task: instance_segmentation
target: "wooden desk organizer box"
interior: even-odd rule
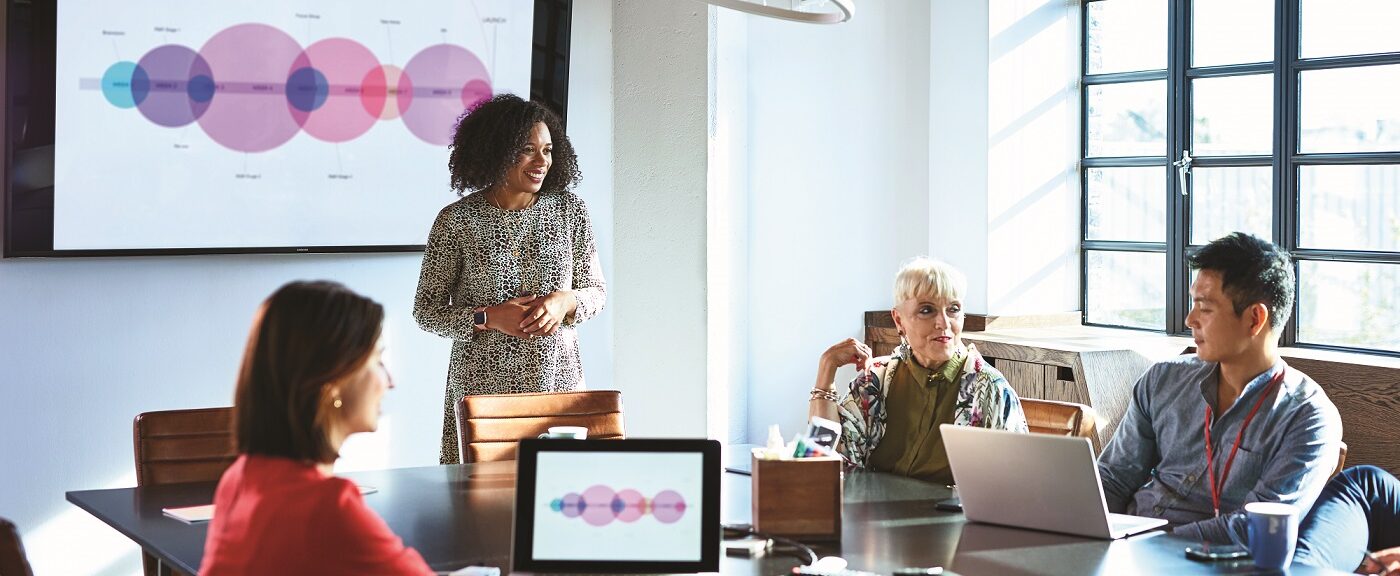
[[[754,458],[751,471],[752,493],[752,515],[754,530],[761,533],[802,539],[825,540],[839,540],[841,536],[842,482],[842,461],[835,457],[815,457],[789,460],[765,460]]]

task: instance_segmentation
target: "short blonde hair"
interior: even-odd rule
[[[894,284],[894,305],[898,306],[905,301],[914,298],[933,300],[960,300],[966,291],[967,283],[965,275],[947,263],[921,256],[909,260],[897,273]]]

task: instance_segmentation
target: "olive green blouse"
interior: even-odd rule
[[[888,408],[885,436],[870,456],[869,467],[874,470],[894,473],[932,482],[952,484],[953,480],[938,425],[953,422],[959,387],[957,381],[967,355],[966,350],[960,348],[954,357],[935,369],[923,367],[913,357],[899,366],[890,385],[887,403]]]

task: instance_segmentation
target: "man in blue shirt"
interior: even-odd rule
[[[1190,289],[1192,308],[1186,319],[1198,352],[1155,364],[1136,382],[1126,413],[1098,463],[1109,511],[1166,518],[1177,535],[1217,542],[1230,542],[1227,529],[1243,536],[1243,519],[1228,515],[1253,501],[1280,502],[1297,505],[1303,515],[1316,499],[1338,461],[1343,428],[1337,410],[1316,382],[1287,364],[1277,354],[1277,340],[1291,312],[1294,296],[1294,277],[1288,255],[1263,239],[1236,232],[1208,244],[1187,260],[1191,268],[1199,271]]]

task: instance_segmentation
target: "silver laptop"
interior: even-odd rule
[[[1087,438],[1037,434],[1027,434],[943,424],[940,429],[966,518],[972,521],[1071,534],[1104,539],[1117,539],[1168,524],[1162,519],[1108,513],[1091,443]]]

